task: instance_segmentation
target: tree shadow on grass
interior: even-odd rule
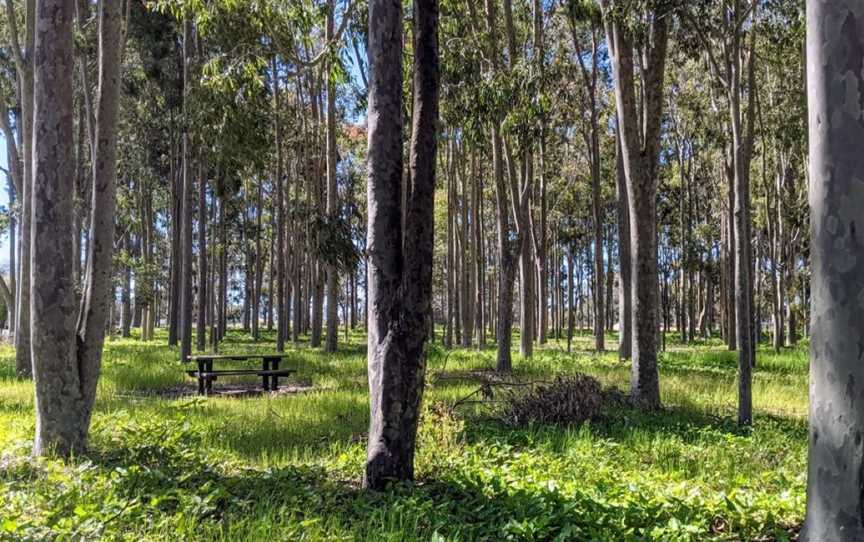
[[[755,416],[756,425],[752,427],[740,427],[733,416],[711,414],[691,405],[671,405],[655,410],[646,411],[626,405],[616,404],[605,408],[590,424],[590,431],[594,438],[625,442],[635,434],[651,439],[673,437],[684,442],[690,442],[705,438],[712,440],[721,440],[726,437],[747,437],[767,429],[790,441],[807,442],[807,424],[804,420],[758,412]],[[582,424],[565,425],[555,424],[540,424],[519,428],[514,428],[487,414],[483,414],[474,418],[473,423],[467,424],[465,434],[468,441],[474,443],[492,439],[518,444],[534,442],[539,434],[554,451],[562,452],[566,448],[568,439],[567,430],[579,429]]]
[[[142,518],[184,517],[205,540],[227,535],[241,540],[264,528],[275,534],[290,529],[314,537],[340,534],[358,540],[428,540],[437,534],[448,539],[473,540],[641,540],[654,531],[676,523],[696,526],[708,536],[715,524],[717,511],[691,506],[662,506],[650,499],[608,494],[609,490],[629,492],[633,489],[578,487],[565,493],[552,484],[514,484],[512,480],[464,467],[442,469],[434,479],[421,480],[418,484],[397,484],[382,492],[362,491],[357,480],[338,479],[319,466],[292,465],[266,469],[233,469],[214,462],[189,446],[149,446],[145,441],[130,445],[111,446],[91,455],[91,460],[107,473],[113,472],[111,495],[139,502],[118,525],[136,525]],[[106,496],[88,495],[97,499]]]

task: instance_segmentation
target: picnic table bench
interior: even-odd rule
[[[198,394],[206,396],[212,392],[212,383],[220,376],[254,375],[262,377],[263,390],[268,391],[278,390],[278,377],[289,375],[297,371],[290,369],[279,369],[280,362],[288,356],[281,353],[273,354],[203,354],[190,356],[184,361],[197,363],[197,370],[190,370],[186,371],[188,375],[198,379]],[[229,369],[215,370],[213,364],[217,361],[248,361],[262,359],[262,369]]]

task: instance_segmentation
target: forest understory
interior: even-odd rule
[[[283,387],[299,384],[297,392],[200,398],[192,393],[165,398],[161,392],[191,384],[174,348],[167,347],[161,329],[152,342],[115,337],[107,342],[89,453],[70,459],[32,459],[33,394],[29,383],[15,378],[13,352],[5,347],[0,364],[0,540],[621,540],[793,540],[805,514],[808,345],[775,351],[761,347],[753,377],[754,427],[740,429],[736,422],[737,357],[716,339],[684,345],[670,332],[660,365],[663,408],[651,413],[620,405],[606,406],[597,418],[582,424],[533,424],[513,429],[498,418],[494,400],[458,403],[479,387],[470,375],[494,365],[495,348],[442,350],[439,342],[431,344],[427,390],[419,432],[415,484],[400,484],[382,493],[360,490],[368,425],[365,337],[356,331],[335,355],[288,343],[289,365],[299,370]],[[596,377],[603,385],[628,390],[630,367],[611,352],[598,357],[592,350],[593,337],[588,330],[575,337],[573,353],[567,355],[564,342],[552,340],[527,361],[518,360],[512,381],[530,382],[580,372]],[[265,330],[260,343],[239,330],[232,330],[223,345],[227,352],[271,352],[275,338]],[[258,383],[241,379],[215,383],[216,390]],[[605,338],[613,348],[615,334]]]

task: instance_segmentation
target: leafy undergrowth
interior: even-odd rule
[[[295,349],[293,363],[320,391],[299,395],[229,399],[135,395],[136,390],[175,386],[184,382],[174,352],[161,344],[114,340],[109,346],[89,454],[64,463],[54,459],[33,460],[29,454],[34,422],[29,384],[11,378],[9,351],[0,352],[0,540],[635,540],[785,540],[803,518],[806,447],[806,357],[797,352],[761,355],[754,383],[757,424],[749,431],[739,430],[734,423],[735,362],[716,343],[693,348],[672,344],[660,365],[665,409],[649,414],[615,403],[584,424],[532,424],[516,429],[489,415],[482,405],[451,406],[477,388],[472,374],[487,367],[495,352],[458,350],[447,356],[433,347],[429,372],[453,377],[430,380],[417,457],[417,481],[374,495],[358,488],[364,457],[364,433],[368,422],[362,338],[357,334],[341,353],[332,357],[306,348]],[[516,378],[528,380],[578,372],[591,374],[605,386],[625,387],[629,369],[611,356],[597,358],[588,351],[566,354],[552,345],[529,361],[517,361]],[[249,350],[243,334],[233,333],[228,348]]]

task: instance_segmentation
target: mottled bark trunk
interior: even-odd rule
[[[864,240],[864,230],[861,226],[861,210],[864,205],[864,184],[861,180],[860,142],[864,139],[864,122],[860,114],[860,105],[864,100],[860,79],[864,60],[864,4],[856,0],[814,1],[807,2],[807,60],[809,124],[812,292],[810,388],[810,428],[806,518],[801,540],[808,542],[838,542],[864,539],[864,455],[861,448],[864,431],[864,366],[862,359],[864,300],[864,261],[861,257]]]
[[[425,345],[429,328],[433,250],[435,172],[439,77],[437,36],[438,0],[414,0],[414,92],[413,125],[410,152],[411,185],[409,189],[406,230],[401,231],[402,133],[402,5],[398,0],[371,0],[369,19],[369,129],[368,238],[370,307],[368,345],[370,400],[370,425],[364,487],[381,490],[388,482],[413,479],[413,463],[426,365]]]

